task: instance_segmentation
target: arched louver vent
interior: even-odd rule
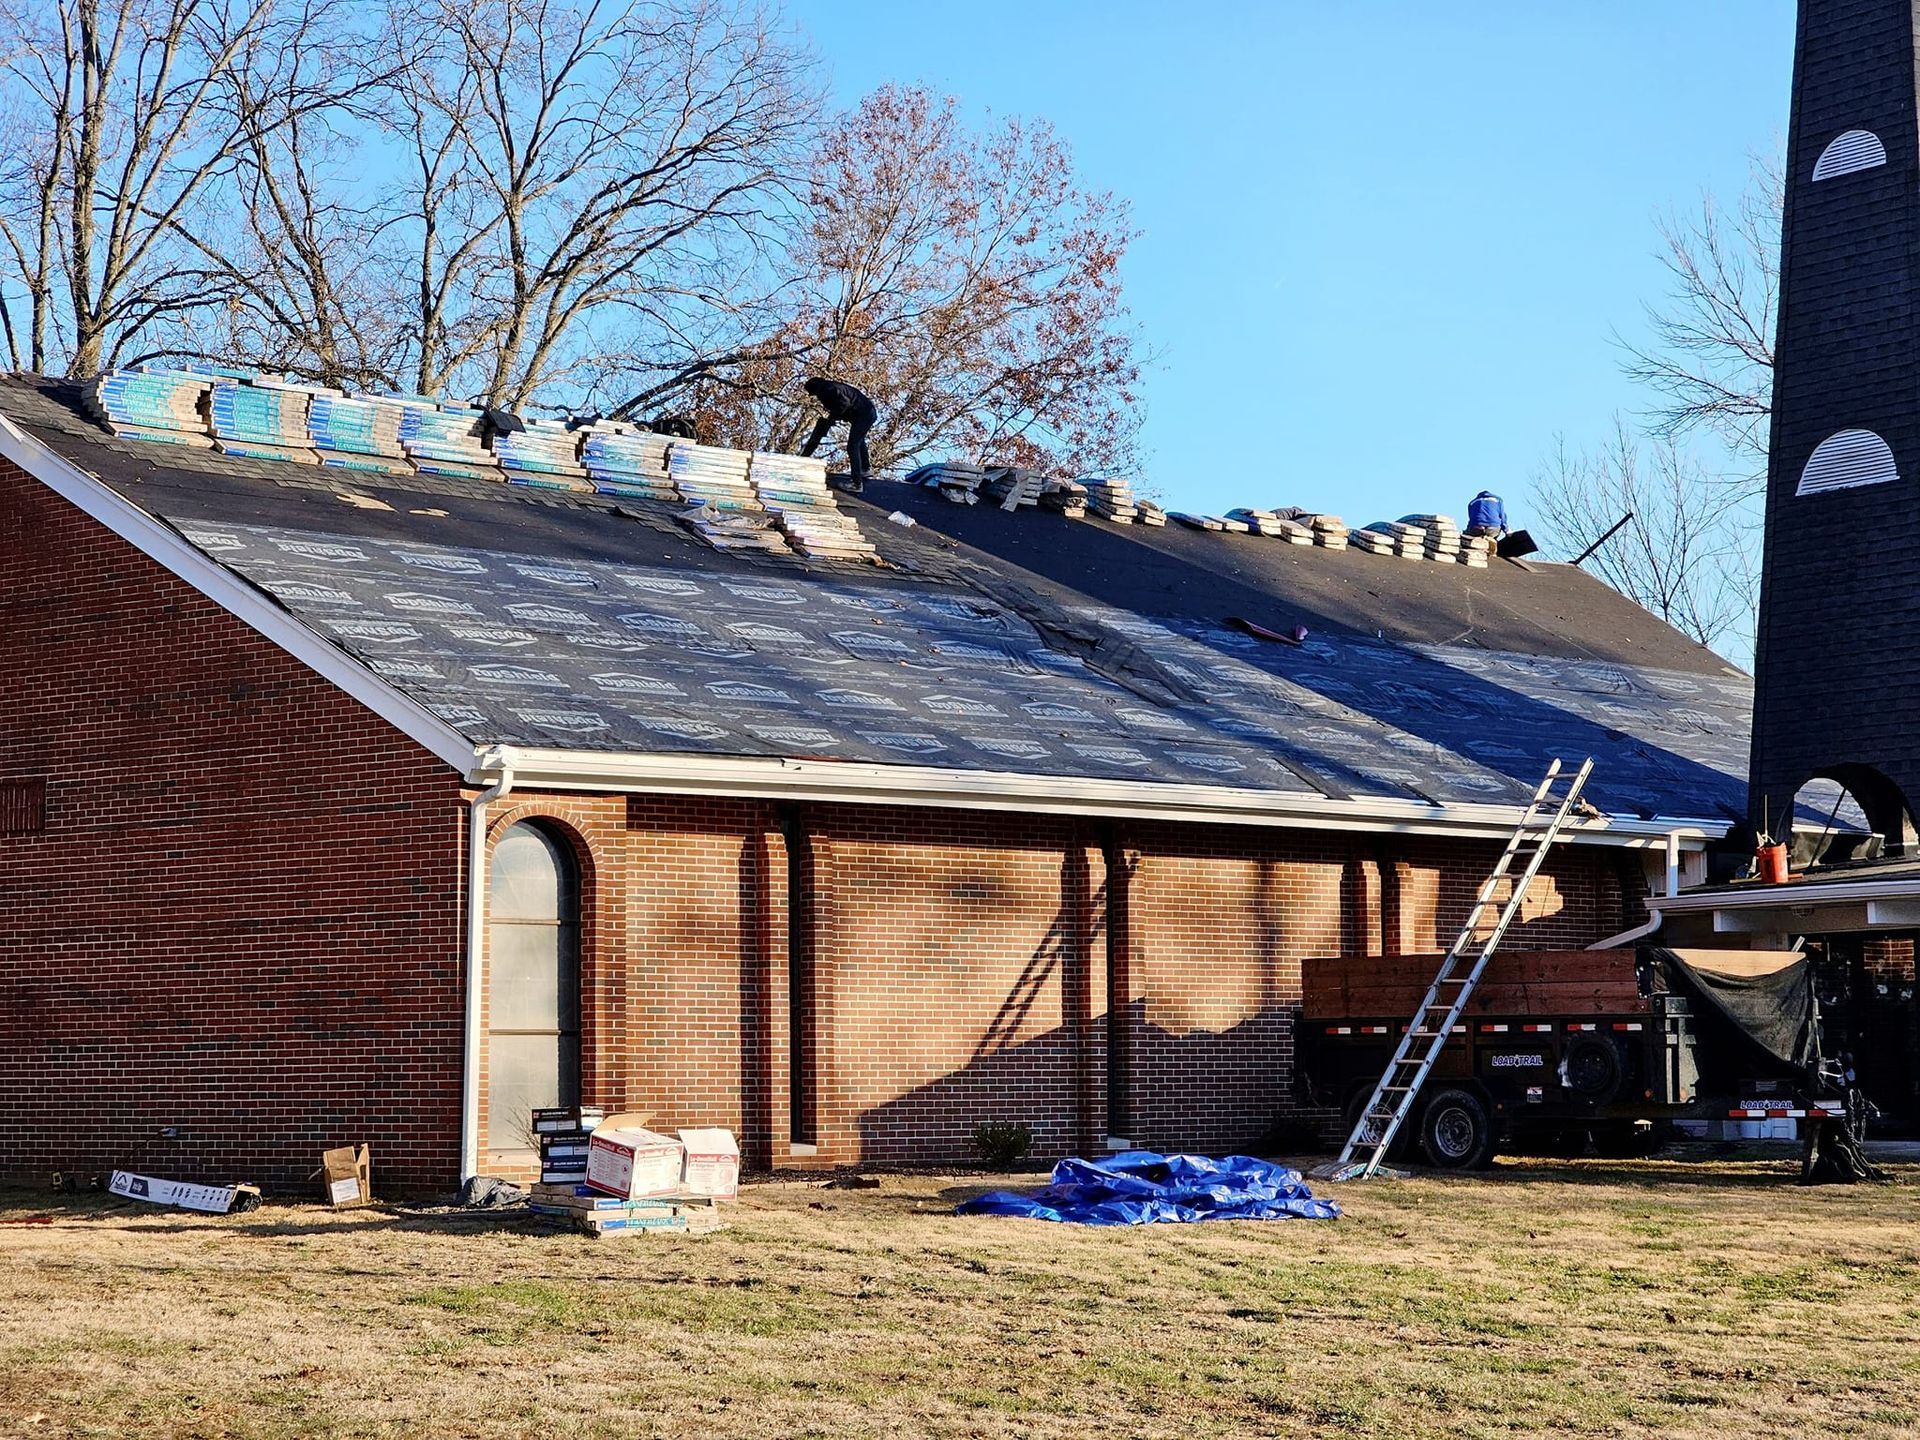
[[[1812,180],[1818,181],[1881,166],[1887,163],[1887,155],[1881,140],[1868,130],[1854,129],[1842,133],[1829,143],[1818,158],[1812,173]]]
[[[1872,431],[1849,429],[1834,434],[1817,446],[1803,469],[1796,492],[1800,496],[1891,481],[1899,479],[1894,457],[1885,441]]]

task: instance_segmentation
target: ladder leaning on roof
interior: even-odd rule
[[[1375,1172],[1414,1105],[1431,1070],[1549,851],[1572,813],[1594,764],[1589,756],[1556,796],[1555,788],[1562,775],[1562,762],[1553,760],[1495,866],[1483,882],[1463,924],[1330,1172],[1333,1179],[1365,1178]],[[1493,904],[1495,890],[1525,853],[1524,864],[1493,928],[1476,955],[1468,956],[1482,917]]]

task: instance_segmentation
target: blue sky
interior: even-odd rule
[[[1128,197],[1142,232],[1124,270],[1131,309],[1159,360],[1144,383],[1146,479],[1179,508],[1290,504],[1339,512],[1355,523],[1433,509],[1459,515],[1482,484],[1518,500],[1557,431],[1577,445],[1600,438],[1613,412],[1647,403],[1621,376],[1612,336],[1642,329],[1642,303],[1661,292],[1655,216],[1696,205],[1704,188],[1732,201],[1745,183],[1750,150],[1776,147],[1786,128],[1794,14],[1790,0],[1475,1],[1471,4],[1301,1],[1234,5],[1003,3],[919,6],[870,0],[792,0],[790,16],[816,40],[843,102],[886,80],[921,81],[960,98],[977,120],[1007,113],[1047,117],[1073,148],[1084,181]]]

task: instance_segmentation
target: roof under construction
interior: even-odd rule
[[[28,376],[0,380],[0,411],[32,442],[172,531],[354,662],[471,742],[623,756],[740,756],[1242,790],[1307,800],[1379,799],[1435,806],[1523,803],[1550,757],[1596,757],[1590,801],[1623,821],[1685,816],[1723,823],[1743,814],[1750,679],[1594,579],[1565,565],[1439,565],[1228,534],[947,502],[933,489],[881,481],[837,506],[877,552],[876,561],[716,547],[675,500],[535,488],[472,475],[330,468],[116,436],[85,410],[81,387]]]

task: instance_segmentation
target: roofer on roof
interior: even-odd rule
[[[1499,496],[1484,489],[1469,502],[1466,535],[1491,537],[1497,539],[1508,535],[1509,525],[1503,502]]]
[[[825,411],[801,448],[801,455],[811,456],[833,426],[843,421],[848,424],[847,448],[850,482],[845,488],[857,493],[871,473],[866,437],[877,416],[875,404],[857,388],[843,382],[822,377],[809,377],[803,387]]]

